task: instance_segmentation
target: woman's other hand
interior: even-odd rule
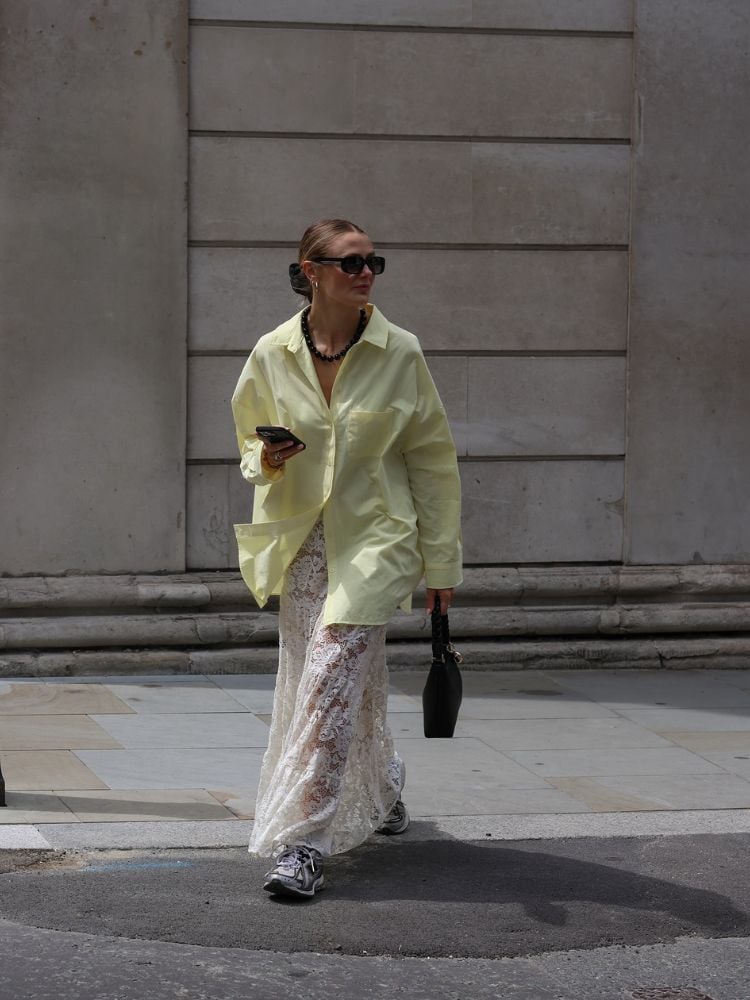
[[[453,600],[454,588],[437,589],[427,588],[426,593],[426,613],[431,613],[434,608],[436,595],[440,596],[440,610],[442,615],[446,615]]]

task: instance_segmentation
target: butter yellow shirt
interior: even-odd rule
[[[242,576],[260,607],[281,591],[284,573],[318,518],[323,519],[329,581],[323,623],[385,624],[398,606],[410,611],[412,593],[424,575],[428,588],[456,587],[462,580],[460,485],[455,447],[443,407],[416,337],[389,322],[375,306],[367,305],[369,320],[360,341],[347,352],[336,377],[329,408],[302,333],[299,313],[260,339],[242,370],[232,401],[243,477],[255,486],[253,523],[235,525]],[[290,428],[308,446],[275,471],[261,462],[262,443],[255,435],[256,425],[277,424]]]

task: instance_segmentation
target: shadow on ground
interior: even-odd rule
[[[0,916],[19,923],[48,928],[223,947],[364,954],[499,957],[618,944],[636,945],[667,941],[686,935],[739,936],[750,934],[749,891],[744,866],[750,839],[747,835],[550,841],[466,843],[447,839],[409,842],[409,834],[401,838],[374,838],[357,850],[327,861],[328,887],[309,903],[272,899],[259,888],[267,863],[249,858],[244,850],[97,852],[68,866],[30,868],[0,877]],[[428,823],[413,824],[424,837]]]

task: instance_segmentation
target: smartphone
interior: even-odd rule
[[[255,430],[257,435],[264,441],[270,444],[278,444],[282,442],[289,441],[296,445],[301,445],[304,449],[306,446],[296,435],[284,427],[278,426],[257,426]]]

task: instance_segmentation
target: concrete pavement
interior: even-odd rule
[[[750,832],[750,671],[465,671],[462,713],[454,740],[427,741],[423,738],[420,696],[425,674],[392,672],[389,723],[408,770],[407,803],[415,822],[408,836],[415,839],[510,840],[557,837]],[[270,719],[274,677],[266,674],[227,675],[102,677],[3,680],[0,684],[0,755],[8,789],[8,807],[0,810],[0,848],[120,848],[241,846],[247,842],[254,809],[254,794]]]

